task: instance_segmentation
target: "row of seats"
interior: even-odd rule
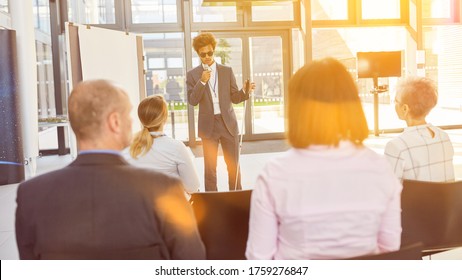
[[[354,259],[419,259],[423,256],[462,246],[462,181],[443,183],[413,181],[405,180],[403,184],[403,190],[401,198],[402,210],[402,245],[401,250],[380,255],[359,257]],[[206,192],[193,194],[191,200],[201,236],[206,247],[207,259],[232,260],[245,259],[245,251],[248,232],[248,226],[250,206],[251,190],[229,192]]]

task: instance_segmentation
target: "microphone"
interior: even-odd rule
[[[203,64],[203,69],[206,71],[211,71],[211,67],[210,69],[209,65],[205,64]]]
[[[211,67],[208,67],[210,66],[206,64],[202,64],[203,70],[208,72],[210,74],[208,75],[211,75],[211,71],[212,71]],[[210,76],[207,78],[207,81],[202,81],[202,77],[201,76],[201,81],[204,83],[208,83],[210,78]],[[204,73],[203,71],[202,76]]]

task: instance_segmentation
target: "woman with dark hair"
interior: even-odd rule
[[[377,154],[363,145],[363,141],[368,135],[368,128],[356,86],[352,77],[341,63],[331,57],[308,64],[301,69],[289,80],[287,116],[288,140],[292,148],[282,155],[268,162],[259,176],[252,194],[249,231],[246,253],[247,259],[335,259],[398,250],[400,246],[401,224],[400,194],[402,187],[390,168],[384,157]]]
[[[138,105],[138,115],[143,127],[143,128],[135,137],[130,146],[129,151],[130,155],[126,157],[128,161],[136,166],[150,168],[155,170],[182,179],[186,194],[198,191],[199,187],[199,180],[192,160],[192,156],[182,141],[176,140],[167,136],[163,131],[168,115],[167,104],[162,96],[159,95],[146,98]]]

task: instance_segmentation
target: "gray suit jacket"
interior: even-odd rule
[[[189,204],[185,198],[180,180],[149,170],[136,168],[130,165],[120,156],[113,154],[100,153],[79,155],[77,159],[65,168],[33,178],[19,185],[17,197],[16,226],[17,243],[21,259],[205,259],[205,249],[198,233],[195,219]]]
[[[214,124],[214,119],[213,102],[208,82],[205,86],[199,81],[204,70],[201,64],[199,66],[187,72],[187,89],[188,101],[191,105],[195,106],[199,104],[198,131],[199,137],[204,137],[208,138],[212,135]],[[225,66],[217,63],[218,81],[218,89],[220,109],[224,122],[230,134],[234,136],[238,134],[238,126],[235,113],[231,103],[237,104],[248,99],[250,95],[238,89],[235,77],[231,67]]]

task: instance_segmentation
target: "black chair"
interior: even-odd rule
[[[361,256],[348,259],[349,260],[422,260],[422,255],[423,243],[413,243],[415,244],[408,245],[401,248],[397,251],[389,252],[380,254],[372,255]]]
[[[192,207],[197,221],[200,234],[206,248],[207,259],[216,260],[240,260],[245,259],[245,252],[248,233],[248,229],[250,206],[251,190],[241,190],[243,191],[220,192],[204,192],[192,194],[191,201]]]
[[[441,183],[404,180],[403,185],[403,190],[401,198],[402,208],[402,246],[412,243],[417,242],[423,242],[423,254],[427,255],[462,246],[462,181]]]
[[[117,250],[86,249],[82,248],[80,252],[50,252],[44,253],[40,255],[40,259],[45,260],[161,260],[166,258],[165,252],[157,245],[153,246],[133,249]]]

